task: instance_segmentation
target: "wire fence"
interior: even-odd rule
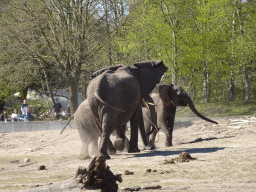
[[[25,122],[21,121],[17,122],[6,122],[8,123],[1,122],[0,125],[0,133],[5,133],[18,132],[22,132],[26,131],[28,132],[32,131],[45,130],[54,130],[61,129],[66,125],[67,121],[67,120],[63,121],[37,121]],[[71,121],[67,127],[68,128],[74,128],[75,126],[75,125],[74,121]]]

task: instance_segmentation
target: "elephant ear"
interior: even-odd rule
[[[143,98],[150,94],[152,91],[161,80],[168,68],[164,65],[162,61],[158,60],[148,60],[150,61],[145,61],[136,63],[134,64],[135,68],[134,68],[137,74],[141,91],[141,97]]]
[[[172,88],[168,85],[159,85],[159,95],[165,106],[169,106],[171,103],[171,92]],[[173,86],[172,84],[171,86]]]

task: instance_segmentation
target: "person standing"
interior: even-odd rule
[[[26,113],[26,108],[29,107],[29,106],[26,100],[24,100],[21,106],[22,115],[23,117]]]
[[[3,113],[1,115],[1,121],[3,122],[7,122],[8,120],[8,116],[6,110],[3,110]]]
[[[59,119],[60,118],[61,108],[62,110],[62,105],[59,103],[57,97],[55,100],[55,103],[53,107],[53,111],[56,119]]]

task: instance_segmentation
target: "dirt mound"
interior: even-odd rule
[[[101,189],[102,192],[115,192],[118,190],[118,186],[116,182],[117,181],[122,182],[122,180],[121,175],[114,175],[110,170],[108,165],[107,167],[105,162],[106,160],[104,157],[100,156],[98,157],[94,157],[94,158],[88,167],[88,171],[86,168],[79,167],[77,171],[76,178],[77,179],[79,184],[82,184],[82,188],[91,189]]]
[[[191,157],[191,155],[187,152],[182,152],[179,156],[179,157],[174,158],[170,160],[165,160],[164,164],[173,164],[176,162],[174,161],[179,162],[189,162],[191,160],[195,160],[196,158]]]

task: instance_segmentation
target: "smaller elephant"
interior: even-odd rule
[[[82,144],[80,155],[80,159],[85,159],[89,158],[90,155],[98,155],[99,153],[98,144],[98,140],[101,136],[101,132],[100,131],[97,127],[94,120],[93,115],[90,109],[88,104],[88,100],[86,98],[79,106],[74,114],[72,115],[70,119],[62,130],[61,133],[62,133],[74,115],[74,121],[78,130],[78,131]],[[117,139],[116,142],[118,147],[117,150],[122,151],[125,147],[127,151],[129,143],[128,139],[125,137],[126,140],[125,145],[126,146],[120,147],[120,140],[117,132],[116,135]],[[116,149],[113,145],[111,141],[109,142],[108,153],[111,154],[116,154]],[[126,127],[125,125],[122,129],[125,131]],[[91,149],[89,152],[89,145],[91,145]]]
[[[89,153],[91,155],[97,155],[99,154],[98,145],[98,138],[102,136],[100,131],[95,124],[94,118],[92,113],[91,112],[88,104],[88,100],[86,98],[79,106],[76,111],[74,115],[74,121],[78,130],[79,134],[82,144],[80,155],[80,159],[85,159],[89,157]],[[112,142],[109,142],[109,152],[113,154],[114,153],[115,154],[116,153],[116,149],[112,146]],[[91,144],[92,145],[90,153],[89,152],[89,144]]]
[[[180,87],[172,84],[170,85],[159,85],[159,94],[154,93],[147,97],[145,97],[145,102],[154,102],[155,105],[155,113],[149,113],[154,110],[148,110],[147,108],[143,108],[143,115],[146,133],[150,132],[153,123],[158,126],[156,127],[160,129],[165,133],[166,137],[165,146],[172,146],[172,136],[175,118],[176,108],[178,106],[187,106],[199,117],[209,122],[213,123],[218,124],[218,123],[205,117],[197,111],[191,99],[185,91]],[[158,130],[154,130],[149,140],[151,146],[155,147],[154,142],[155,144],[155,138]],[[151,104],[150,108],[154,107]]]

